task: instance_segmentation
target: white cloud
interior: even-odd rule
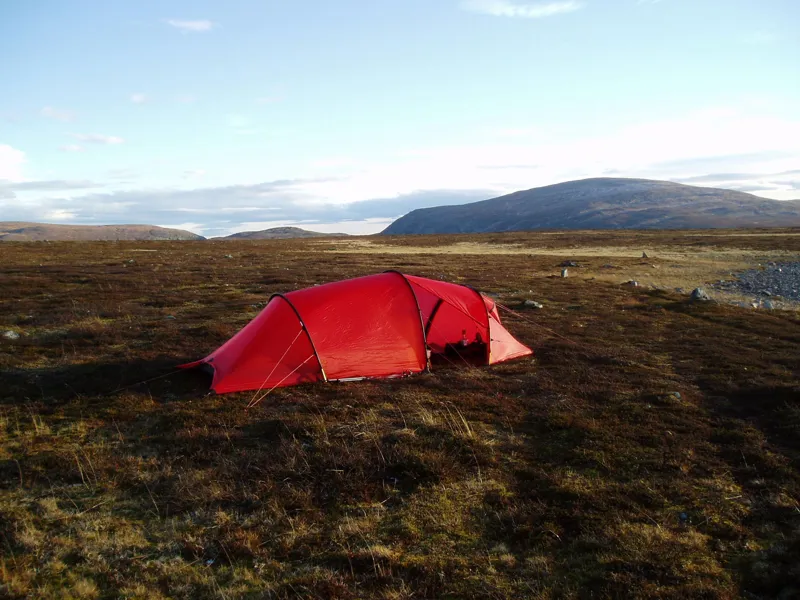
[[[567,0],[533,3],[522,3],[509,0],[464,0],[461,5],[464,10],[500,17],[534,18],[542,18],[576,11],[583,8],[584,4],[576,0]]]
[[[204,225],[200,223],[186,222],[187,223],[169,224],[164,224],[156,225],[161,227],[189,231],[198,235],[203,235],[203,231],[205,230]]]
[[[23,179],[22,170],[25,160],[25,153],[8,145],[0,144],[0,180],[19,181]]]
[[[190,170],[185,170],[183,173],[183,178],[186,179],[200,178],[204,176],[207,172],[203,169],[192,169]]]
[[[316,220],[284,220],[249,222],[241,223],[215,235],[224,236],[247,231],[259,231],[279,227],[297,227],[311,231],[323,233],[342,233],[352,235],[363,235],[375,233],[383,230],[401,215],[394,218],[372,218],[331,222],[320,222]]]
[[[525,189],[586,177],[640,177],[743,190],[774,199],[800,199],[800,119],[777,118],[769,107],[744,103],[735,108],[717,107],[667,119],[636,122],[594,135],[528,122],[497,123],[503,127],[475,130],[466,144],[410,149],[386,160],[351,160],[344,156],[310,156],[294,179],[263,182],[256,171],[222,182],[219,169],[199,180],[200,170],[168,165],[157,187],[140,181],[109,184],[107,191],[72,193],[65,183],[27,184],[24,200],[6,197],[1,211],[7,219],[30,220],[48,211],[63,210],[77,214],[76,223],[102,217],[107,222],[181,223],[191,218],[212,234],[290,224],[318,230],[371,233],[383,228],[378,223],[369,224],[368,218],[390,219],[414,208],[475,201]],[[230,115],[229,126],[247,129],[253,124],[245,116]],[[16,168],[9,178],[22,179],[22,153],[15,151]],[[8,161],[0,161],[0,178],[8,172]],[[242,183],[248,176],[254,183]]]
[[[32,181],[26,181],[12,182],[8,183],[0,181],[0,190],[19,192],[30,192],[43,191],[50,192],[54,191],[61,192],[69,190],[83,190],[93,188],[98,188],[103,186],[91,181],[83,180],[34,180]]]
[[[180,95],[175,98],[176,101],[180,103],[187,104],[193,103],[197,100],[196,99],[193,95]]]
[[[64,152],[74,153],[83,151],[84,149],[83,147],[77,144],[67,144],[66,145],[62,145],[59,149]]]
[[[44,213],[44,221],[67,221],[75,219],[78,215],[76,213],[66,210],[52,210]]]
[[[135,93],[130,96],[130,101],[135,104],[143,104],[147,102],[149,98],[145,94],[141,93]]]
[[[424,148],[404,153],[386,164],[364,164],[336,180],[303,182],[293,188],[302,203],[312,207],[326,203],[344,204],[377,198],[394,198],[427,190],[487,190],[489,196],[585,177],[610,176],[667,179],[704,175],[710,172],[776,173],[793,169],[800,163],[800,120],[790,121],[745,110],[723,108],[695,112],[679,118],[631,124],[602,136],[570,137],[544,131],[539,135],[509,139],[505,131],[499,131],[494,138],[482,134],[473,144]],[[757,191],[759,195],[781,199],[800,196],[775,184]]]
[[[71,136],[80,141],[87,143],[113,145],[121,144],[125,141],[122,137],[97,134],[77,134],[73,133]]]
[[[211,20],[190,20],[168,19],[167,18],[166,23],[175,28],[185,32],[194,32],[196,33],[209,31],[216,26]]]
[[[69,122],[75,120],[75,113],[65,109],[60,109],[49,106],[47,106],[41,109],[40,114],[44,117],[66,122]]]

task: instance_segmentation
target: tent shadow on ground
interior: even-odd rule
[[[0,404],[19,404],[25,402],[32,402],[48,404],[61,404],[82,397],[106,397],[125,392],[140,392],[145,389],[157,400],[173,400],[192,395],[206,394],[211,376],[202,370],[180,370],[175,366],[181,362],[173,357],[163,357],[150,360],[140,360],[68,365],[57,367],[9,370],[3,373],[4,384],[0,390]]]

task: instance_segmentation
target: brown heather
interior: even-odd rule
[[[20,332],[20,340],[0,340],[0,595],[12,598],[790,598],[800,593],[800,319],[795,311],[753,311],[721,303],[693,304],[676,292],[619,286],[626,279],[687,288],[760,261],[800,256],[798,231],[524,234],[326,240],[3,244],[0,248],[0,331]],[[544,302],[544,310],[504,316],[511,332],[536,350],[536,357],[483,369],[451,368],[402,380],[323,384],[277,390],[256,409],[244,410],[251,394],[211,395],[202,373],[180,373],[145,383],[211,351],[257,314],[271,293],[389,269],[474,285],[516,308],[525,297]],[[583,264],[566,279],[555,277],[565,256]]]

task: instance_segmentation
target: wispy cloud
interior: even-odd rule
[[[67,144],[59,147],[60,150],[64,152],[74,153],[83,151],[84,149],[83,147],[77,144]]]
[[[563,135],[558,127],[543,127],[539,135],[507,137],[501,129],[490,136],[482,129],[470,143],[412,148],[389,159],[372,158],[348,167],[343,157],[309,157],[301,179],[271,181],[254,184],[228,185],[224,166],[198,179],[193,171],[206,165],[148,161],[139,167],[139,177],[122,169],[103,176],[104,188],[82,190],[0,190],[0,212],[5,220],[37,220],[52,210],[73,212],[79,222],[183,224],[189,215],[206,230],[224,232],[237,228],[258,229],[252,223],[285,221],[296,224],[304,220],[333,223],[395,218],[415,208],[480,200],[515,191],[585,177],[608,176],[651,178],[757,192],[762,198],[800,199],[800,121],[774,117],[753,108],[714,107],[665,120],[632,123],[601,134]],[[0,178],[23,180],[24,153],[0,145]],[[247,130],[255,124],[243,114],[232,114],[223,124],[234,130]],[[505,124],[526,130],[527,122]],[[327,172],[336,176],[319,177]]]
[[[41,109],[40,114],[44,117],[66,122],[74,121],[76,117],[74,112],[64,109],[60,109],[49,106],[47,106]]]
[[[101,185],[90,181],[82,180],[40,180],[42,181],[8,182],[0,181],[0,189],[18,192],[31,191],[53,191],[78,190],[102,187]]]
[[[134,169],[128,168],[115,168],[107,171],[106,174],[107,177],[114,180],[124,180],[137,179],[141,176],[140,172]]]
[[[116,145],[121,144],[125,141],[122,137],[97,134],[81,134],[73,133],[71,136],[78,140],[86,143],[110,145]]]
[[[183,179],[191,179],[203,177],[207,172],[203,169],[192,169],[183,171]]]
[[[166,23],[175,28],[185,32],[201,33],[210,31],[217,25],[209,20],[191,20],[167,19]]]
[[[148,102],[148,97],[143,93],[135,93],[130,96],[130,101],[135,104],[143,104]]]
[[[538,19],[576,11],[584,7],[584,3],[576,0],[565,0],[548,2],[526,3],[514,2],[510,0],[464,0],[461,5],[464,10],[493,16]]]
[[[175,98],[175,99],[178,103],[187,104],[193,103],[197,100],[195,96],[186,94],[187,95],[180,95]]]
[[[14,199],[12,190],[6,190],[0,184],[0,198],[5,190],[10,197],[3,207],[3,215],[6,220],[31,221],[61,211],[72,213],[77,222],[87,224],[144,222],[222,235],[239,231],[264,229],[275,226],[296,225],[310,229],[359,233],[373,233],[382,229],[394,219],[416,208],[462,203],[485,199],[497,194],[484,190],[430,190],[345,204],[317,202],[315,196],[308,193],[306,186],[337,182],[331,178],[306,180],[280,180],[251,185],[189,189],[133,189],[121,191],[101,191],[72,194],[66,191],[41,192],[37,198]],[[194,226],[186,227],[187,219],[193,219]]]

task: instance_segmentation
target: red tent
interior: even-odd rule
[[[454,361],[478,350],[480,364],[493,364],[533,353],[519,342],[502,326],[496,303],[470,287],[390,272],[341,281],[272,296],[261,313],[227,342],[204,359],[184,366],[210,365],[214,372],[212,389],[218,393],[276,388],[305,382],[400,376],[427,370],[430,356],[449,355]]]

